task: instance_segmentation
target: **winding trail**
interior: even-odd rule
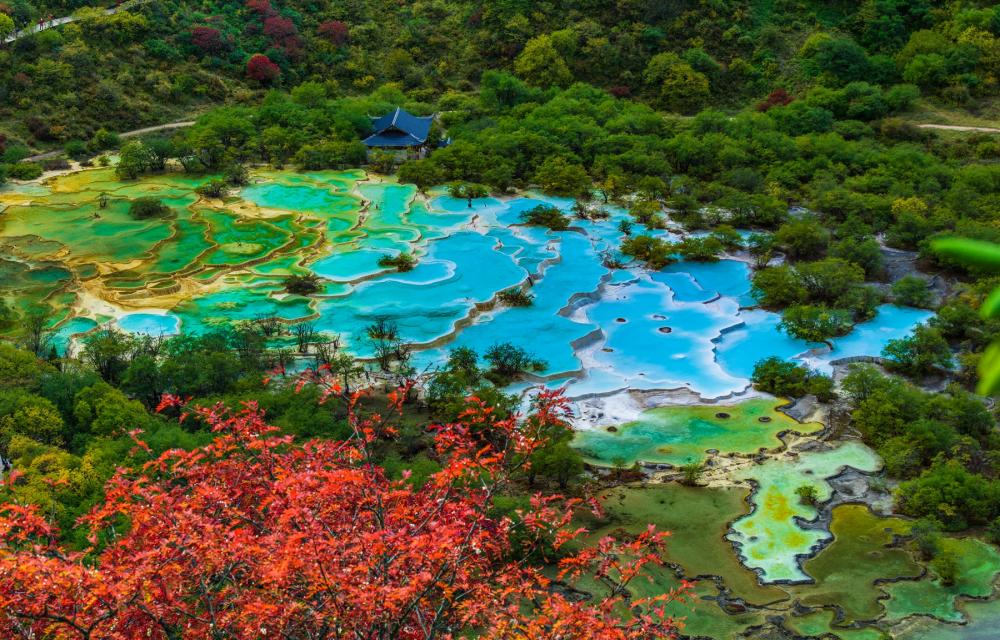
[[[973,126],[950,125],[938,124],[918,124],[917,127],[924,129],[948,130],[953,131],[975,132],[994,133],[1000,133],[1000,128]]]
[[[81,18],[71,15],[49,20],[45,20],[15,32],[3,39],[3,44],[8,44],[23,38],[40,32],[49,29],[79,20]],[[128,0],[118,5],[105,9],[105,15],[111,15],[130,8],[152,2],[152,0]]]
[[[129,138],[159,131],[164,131],[189,127],[194,125],[196,121],[190,120],[163,124],[141,128],[118,134],[119,138]],[[63,150],[59,149],[32,156],[25,158],[25,161],[37,161],[55,157],[64,153]]]

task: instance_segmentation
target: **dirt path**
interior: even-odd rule
[[[3,44],[11,43],[17,40],[42,31],[69,23],[80,19],[72,15],[48,20],[44,20],[36,24],[17,31],[3,40]],[[112,15],[121,11],[129,9],[133,7],[151,2],[153,0],[129,0],[117,6],[105,9],[105,14]]]
[[[969,126],[952,125],[932,124],[918,124],[917,128],[957,131],[993,133],[1000,133],[1000,128]]]
[[[182,121],[178,122],[170,123],[141,128],[118,134],[120,138],[128,138],[155,132],[189,127],[194,125],[196,121]],[[37,161],[55,157],[63,153],[63,150],[55,150],[25,158],[25,161]]]
[[[189,127],[194,125],[196,121],[181,121],[179,122],[169,123],[137,129],[119,134],[119,138],[128,138],[155,132]]]

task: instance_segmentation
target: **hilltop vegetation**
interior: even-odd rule
[[[530,85],[544,88],[586,82],[620,97],[634,97],[662,110],[691,114],[707,106],[779,105],[813,87],[838,88],[861,80],[887,88],[902,82],[945,104],[986,109],[998,90],[1000,17],[990,3],[964,3],[941,8],[925,1],[873,0],[864,3],[795,1],[756,3],[745,1],[709,5],[691,0],[670,3],[626,0],[615,2],[429,2],[258,0],[244,2],[162,0],[108,16],[86,10],[82,1],[15,0],[0,6],[18,28],[43,18],[83,11],[79,21],[20,40],[0,51],[0,129],[14,145],[47,146],[91,138],[101,126],[118,131],[160,122],[222,102],[250,103],[267,87],[291,88],[305,81],[326,83],[332,95],[364,93],[392,82],[419,101],[431,103],[450,92],[466,92],[478,86],[484,69],[511,70]],[[884,109],[879,99],[864,95],[850,98],[844,105],[850,118],[871,119]]]

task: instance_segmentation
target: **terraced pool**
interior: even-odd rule
[[[853,640],[877,638],[881,629],[906,627],[906,637],[956,637],[948,623],[972,621],[968,629],[987,629],[976,617],[1000,619],[997,606],[969,599],[989,596],[1000,565],[1000,555],[980,541],[958,538],[947,541],[964,560],[962,581],[945,587],[897,542],[909,529],[905,520],[880,518],[861,505],[840,505],[820,520],[818,507],[800,502],[795,489],[811,484],[821,502],[830,495],[830,479],[848,467],[871,473],[881,466],[874,453],[857,442],[785,452],[784,433],[816,434],[823,425],[797,422],[777,410],[775,399],[731,399],[747,389],[754,362],[769,355],[799,360],[826,371],[837,358],[878,354],[888,340],[902,336],[930,316],[926,311],[884,305],[875,318],[827,347],[798,340],[777,331],[778,315],[751,307],[749,265],[738,258],[709,263],[680,262],[660,271],[604,267],[602,253],[619,247],[624,210],[609,206],[607,221],[574,220],[570,230],[555,232],[521,225],[520,214],[543,202],[570,213],[572,201],[533,194],[466,201],[353,171],[296,173],[262,170],[250,185],[222,201],[201,199],[193,191],[208,179],[165,174],[122,184],[108,168],[63,175],[44,185],[15,185],[0,189],[0,296],[22,307],[40,300],[52,306],[57,349],[70,350],[81,335],[107,325],[146,335],[205,332],[222,323],[276,316],[290,323],[310,321],[361,357],[372,355],[364,329],[377,318],[392,320],[413,347],[417,370],[439,365],[455,345],[483,351],[501,341],[524,347],[547,364],[541,375],[579,401],[629,392],[682,392],[713,404],[647,407],[617,424],[580,430],[574,441],[591,463],[606,466],[638,462],[680,465],[712,459],[735,462],[733,473],[703,489],[671,484],[612,490],[600,496],[610,514],[606,521],[588,521],[597,535],[654,523],[675,531],[673,564],[644,589],[650,592],[676,585],[680,578],[698,578],[699,607],[687,611],[690,634],[726,639],[778,616],[784,630],[806,636],[832,635]],[[128,213],[129,200],[146,194],[164,198],[172,213],[162,219],[134,220]],[[320,293],[307,297],[286,294],[283,278],[310,273],[323,279]],[[495,304],[497,293],[517,285],[529,285],[535,303],[523,308]],[[380,257],[406,251],[419,259],[414,270],[400,274],[377,265]],[[764,449],[772,456],[760,465],[751,459]]]
[[[360,171],[299,173],[267,171],[256,174],[252,184],[224,200],[201,200],[193,190],[208,179],[167,174],[122,184],[108,168],[63,175],[45,185],[8,186],[0,194],[0,267],[9,271],[0,294],[12,300],[43,299],[59,307],[61,344],[69,344],[69,336],[113,318],[125,330],[147,333],[200,332],[222,322],[275,315],[292,322],[313,318],[320,330],[338,334],[357,355],[371,355],[363,331],[377,317],[392,319],[417,350],[418,369],[443,361],[448,349],[461,344],[483,350],[502,340],[523,346],[547,363],[545,375],[567,381],[570,395],[606,393],[619,389],[688,389],[709,399],[744,391],[754,361],[769,355],[811,358],[818,367],[843,354],[878,353],[884,344],[927,317],[926,312],[885,306],[875,319],[838,342],[832,354],[805,354],[813,345],[776,333],[777,315],[749,309],[749,269],[744,262],[679,263],[653,274],[637,268],[614,270],[603,267],[600,253],[617,247],[622,238],[616,224],[628,214],[611,206],[606,221],[575,220],[572,229],[560,233],[520,225],[520,214],[542,202],[569,211],[572,201],[536,195],[475,200],[471,207],[436,190],[425,196],[411,186],[367,176]],[[322,295],[307,299],[283,295],[280,279],[289,274],[313,272],[326,281]],[[128,215],[129,200],[142,194],[162,197],[173,213],[164,219],[134,220]],[[536,304],[523,308],[489,307],[499,291],[530,281]],[[403,251],[415,253],[420,263],[411,273],[398,274],[377,266],[379,257]]]
[[[708,405],[665,407],[649,410],[638,420],[610,429],[588,429],[577,432],[574,444],[592,462],[608,466],[617,462],[629,466],[637,461],[681,465],[702,462],[710,449],[723,455],[732,453],[744,455],[779,447],[782,443],[778,436],[781,432],[815,433],[823,428],[821,423],[800,423],[775,409],[780,402],[763,399],[745,401],[735,405]]]

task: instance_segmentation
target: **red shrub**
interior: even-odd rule
[[[247,9],[263,16],[268,16],[273,15],[276,13],[268,0],[247,0],[246,5]]]
[[[297,34],[297,29],[292,20],[279,16],[272,16],[265,19],[263,29],[264,34],[277,42],[281,42],[286,38]]]
[[[623,97],[627,97],[631,95],[631,87],[624,85],[618,85],[610,88],[609,91],[613,96],[621,98]]]
[[[774,107],[779,106],[783,106],[791,103],[794,99],[788,94],[786,90],[782,88],[778,88],[768,95],[764,101],[755,106],[758,111],[765,112]]]
[[[293,35],[286,38],[280,43],[287,57],[291,59],[298,59],[301,57],[303,44],[301,39],[297,35]]]
[[[317,34],[337,46],[342,46],[348,42],[350,38],[349,29],[346,23],[339,21],[330,21],[320,24],[317,30]]]
[[[247,62],[246,72],[248,77],[263,83],[267,83],[272,82],[280,76],[281,71],[278,65],[272,62],[266,55],[260,54],[254,54]]]
[[[254,402],[235,415],[216,408],[198,410],[217,438],[194,452],[172,449],[137,470],[121,469],[106,485],[106,496],[79,524],[88,530],[90,547],[79,551],[59,546],[57,532],[37,505],[0,504],[0,637],[125,640],[232,638],[391,638],[395,640],[478,637],[485,640],[575,638],[602,640],[648,640],[675,638],[679,624],[665,614],[662,606],[688,592],[690,585],[648,598],[630,598],[628,585],[648,567],[661,566],[666,534],[649,527],[620,544],[610,537],[559,559],[558,579],[573,581],[586,574],[608,586],[608,594],[583,601],[569,597],[532,563],[516,560],[542,554],[549,545],[558,551],[584,532],[571,525],[572,510],[583,501],[536,494],[516,518],[496,514],[494,504],[549,432],[565,427],[566,405],[553,394],[542,394],[530,420],[502,419],[473,398],[460,423],[435,426],[435,454],[443,466],[422,484],[392,479],[373,460],[380,441],[396,432],[381,416],[363,417],[353,411],[361,395],[329,390],[347,404],[348,441],[310,441],[299,447],[265,423]],[[398,412],[407,388],[390,395]],[[152,451],[133,430],[137,450]]]
[[[218,29],[205,26],[197,26],[192,29],[191,36],[191,41],[193,45],[205,52],[214,53],[219,52],[225,49],[225,44]]]

